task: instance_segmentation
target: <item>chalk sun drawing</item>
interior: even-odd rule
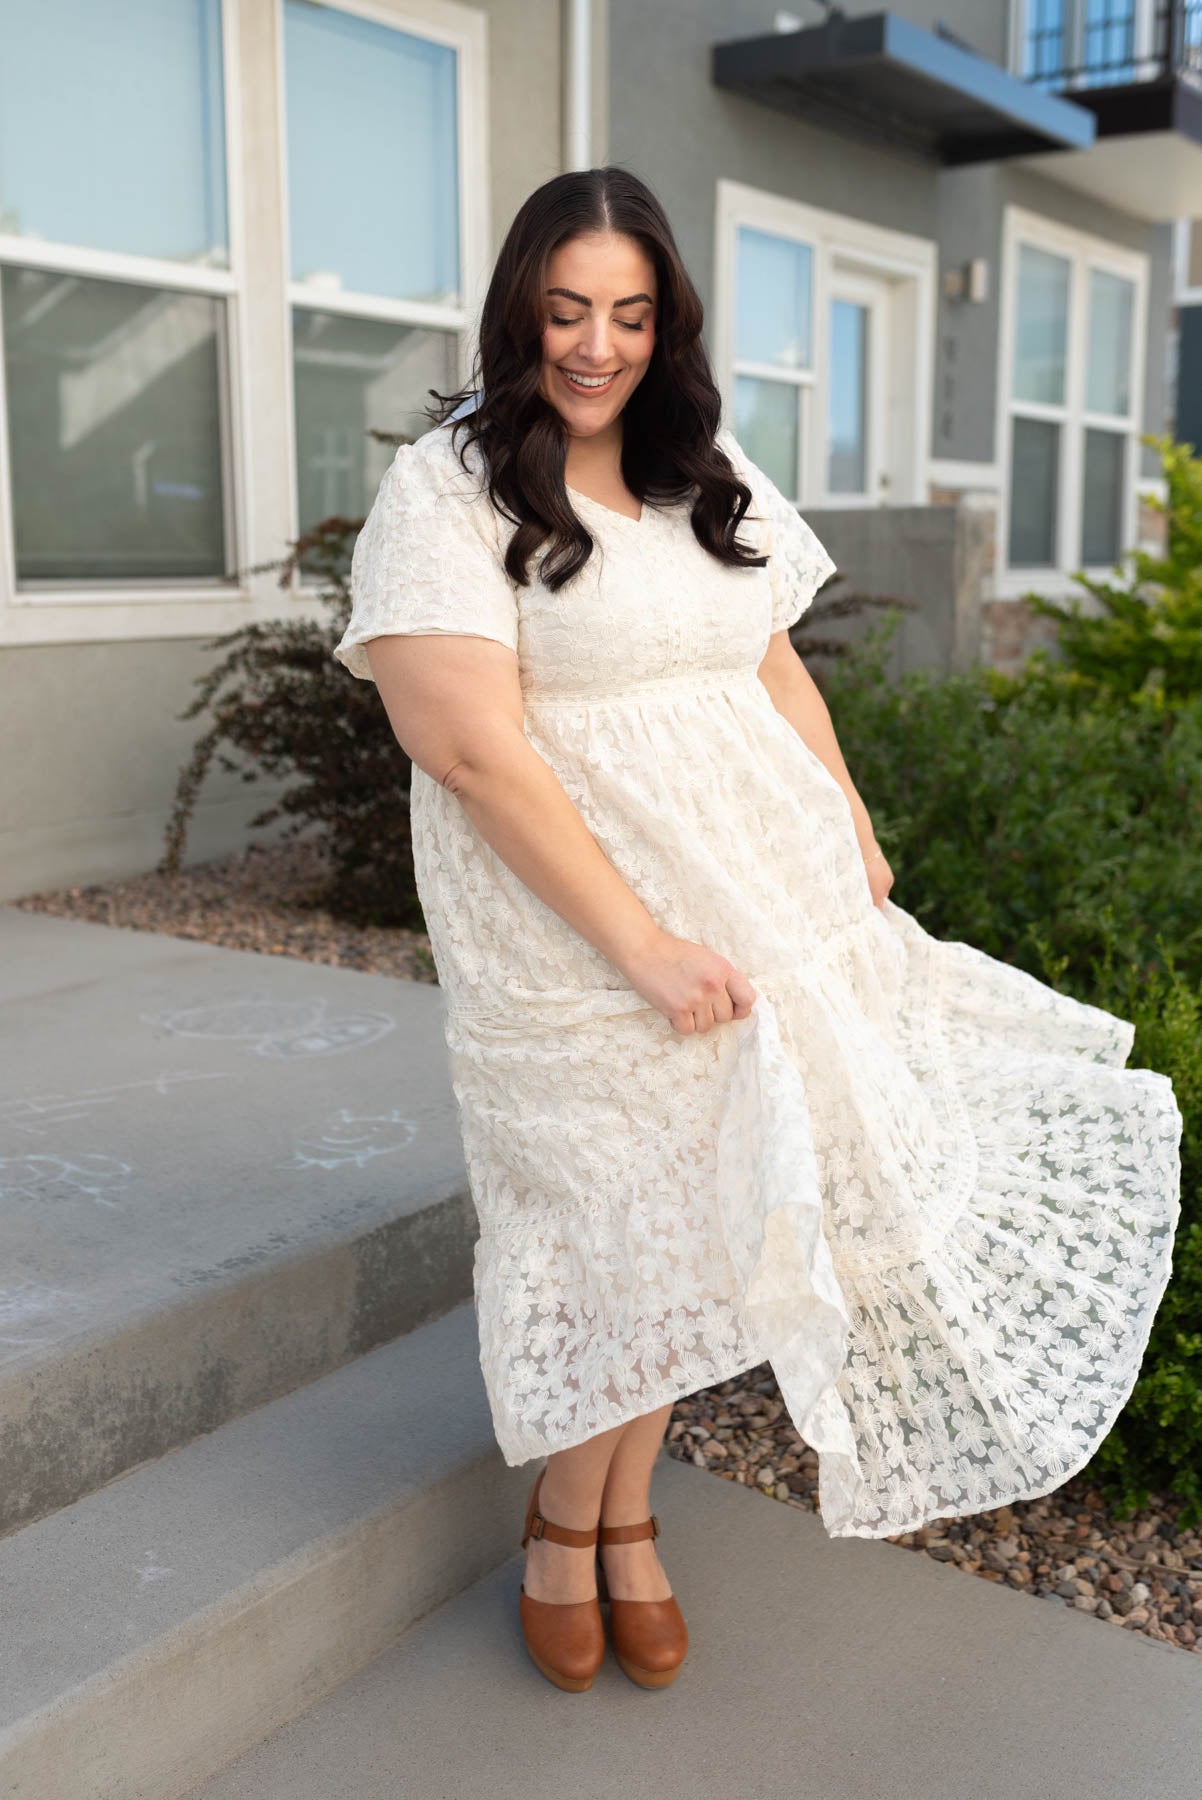
[[[329,1170],[350,1165],[361,1167],[378,1158],[409,1148],[417,1134],[417,1123],[394,1110],[372,1115],[360,1115],[342,1107],[332,1115],[331,1121],[320,1134],[303,1139],[297,1144],[291,1159],[276,1166],[289,1170],[316,1168]]]

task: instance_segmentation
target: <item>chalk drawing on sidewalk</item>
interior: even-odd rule
[[[299,1140],[291,1159],[277,1166],[292,1171],[314,1168],[330,1170],[350,1165],[363,1167],[373,1160],[407,1149],[414,1141],[418,1128],[416,1122],[393,1110],[377,1114],[359,1115],[347,1108],[339,1108],[331,1116],[330,1121],[320,1133]]]
[[[6,1349],[19,1350],[45,1341],[45,1329],[39,1332],[37,1327],[57,1323],[64,1311],[75,1310],[84,1297],[78,1290],[62,1288],[25,1279],[19,1279],[0,1287],[0,1360]]]
[[[221,1079],[233,1076],[233,1071],[181,1070],[161,1073],[138,1080],[85,1088],[70,1093],[56,1092],[11,1098],[0,1102],[0,1130],[31,1136],[44,1137],[61,1125],[89,1119],[99,1110],[138,1090],[144,1090],[163,1095],[180,1083]]]
[[[30,1153],[11,1157],[0,1156],[0,1202],[22,1201],[43,1203],[86,1198],[100,1206],[119,1208],[122,1203],[116,1196],[133,1172],[133,1165],[100,1153],[70,1157],[47,1154]]]
[[[142,1585],[170,1577],[175,1574],[175,1569],[160,1564],[156,1551],[152,1549],[144,1552],[144,1562],[137,1572]]]
[[[395,1020],[390,1014],[368,1011],[327,1016],[327,1001],[320,997],[286,1002],[273,998],[235,997],[162,1013],[142,1013],[141,1019],[172,1036],[241,1043],[255,1054],[275,1060],[302,1060],[354,1050],[382,1039],[395,1029]]]

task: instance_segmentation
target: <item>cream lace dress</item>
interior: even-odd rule
[[[1181,1116],[1166,1076],[1125,1066],[1134,1028],[972,948],[932,937],[897,903],[874,906],[844,792],[771,701],[756,672],[772,633],[796,621],[834,565],[814,533],[726,430],[720,441],[756,495],[739,535],[771,553],[766,568],[724,568],[695,542],[686,504],[629,518],[569,489],[595,547],[583,573],[559,591],[510,583],[501,562],[511,525],[489,503],[474,446],[464,473],[446,425],[399,449],[355,547],[350,623],[334,654],[355,677],[372,679],[363,644],[382,633],[470,633],[498,640],[518,653],[527,739],[550,765],[601,847],[662,928],[725,954],[759,991],[750,1017],[684,1037],[503,863],[449,792],[415,765],[410,802],[416,874],[445,1005],[446,1046],[479,1231],[473,1272],[482,1369],[501,1453],[511,1466],[559,1449],[768,1360],[797,1431],[819,1454],[819,1505],[829,1535],[878,1537],[1050,1491],[1087,1463],[1129,1396],[1168,1277],[1179,1206]]]

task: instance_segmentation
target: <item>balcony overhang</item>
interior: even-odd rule
[[[1099,133],[1093,145],[1085,149],[1019,156],[1018,163],[1150,222],[1168,222],[1180,217],[1196,217],[1202,208],[1202,88],[1195,77],[1185,74],[1130,85],[1076,90],[1075,101],[1095,114]]]
[[[1095,140],[1097,125],[1090,108],[1034,88],[983,57],[887,11],[855,18],[835,16],[814,27],[714,44],[710,53],[714,84],[816,124],[877,142],[886,141],[943,163],[967,163],[1037,152],[1083,151]]]

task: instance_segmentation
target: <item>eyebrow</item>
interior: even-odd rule
[[[586,307],[591,307],[592,303],[589,298],[565,287],[552,287],[546,290],[546,295],[560,295]],[[614,302],[614,310],[642,302],[653,304],[650,294],[640,292]]]

